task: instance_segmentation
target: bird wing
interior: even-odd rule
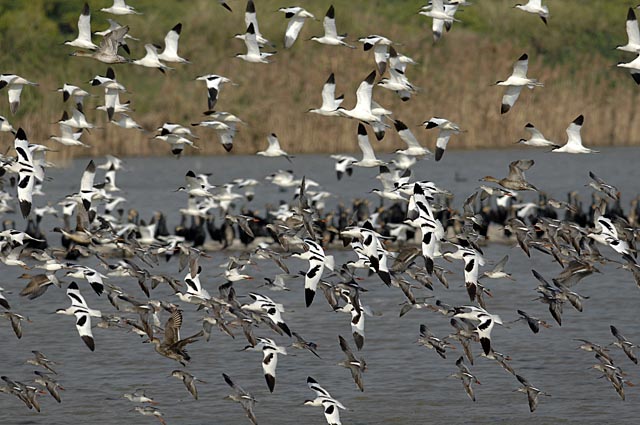
[[[633,8],[629,8],[628,14],[626,22],[626,31],[628,36],[629,44],[633,44],[636,45],[640,44],[640,32],[636,18]]]
[[[91,329],[91,323],[90,316],[87,310],[79,308],[74,312],[76,319],[76,327],[79,334],[82,339],[89,348],[94,351],[95,347],[95,343],[93,337]]]
[[[91,42],[90,13],[90,9],[88,3],[85,3],[81,14],[78,20],[78,34],[79,32],[78,38],[84,41]]]
[[[164,39],[165,45],[164,52],[163,50],[162,55],[171,56],[177,56],[178,46],[182,24],[178,23],[168,32]]]
[[[371,110],[373,82],[376,75],[376,71],[372,71],[365,80],[361,82],[356,92],[356,109]]]
[[[331,74],[323,86],[322,93],[322,110],[329,110],[336,109],[335,89],[336,87],[335,82],[334,73]]]
[[[254,25],[251,23],[248,27],[244,39],[245,44],[247,48],[247,55],[252,56],[260,56],[260,51],[256,36]]]
[[[523,54],[514,64],[512,76],[516,77],[525,78],[528,70],[528,56],[527,54]]]
[[[323,20],[323,24],[325,35],[325,37],[332,38],[337,38],[338,36],[336,26],[335,17],[335,13],[333,5],[331,5],[326,14]]]
[[[371,145],[369,141],[367,133],[364,126],[361,122],[358,127],[358,144],[363,154],[363,160],[376,160],[375,154]]]
[[[289,48],[293,45],[297,38],[304,24],[306,18],[300,17],[295,15],[290,18],[285,34],[285,48]]]
[[[568,138],[566,146],[570,146],[579,148],[583,146],[580,133],[582,125],[582,121],[578,119],[582,118],[582,115],[575,120],[567,127],[566,131]]]
[[[519,96],[523,86],[508,86],[502,98],[502,105],[503,111],[507,107],[510,109],[514,105],[517,100]]]

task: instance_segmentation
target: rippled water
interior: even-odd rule
[[[446,360],[416,343],[419,325],[425,322],[438,337],[450,333],[449,319],[435,312],[416,310],[399,319],[398,314],[404,297],[398,289],[385,287],[375,275],[360,283],[370,290],[361,299],[383,316],[366,319],[366,343],[361,353],[369,366],[364,375],[365,393],[358,391],[347,370],[335,365],[343,358],[336,335],[343,334],[353,347],[348,314],[332,313],[320,293],[310,308],[304,308],[302,279],[290,282],[291,292],[272,292],[257,285],[278,271],[267,261],[247,270],[255,279],[235,284],[239,294],[257,290],[284,304],[289,327],[319,345],[320,360],[307,352],[289,348],[289,355],[279,357],[276,390],[270,395],[262,374],[260,352],[239,352],[246,344],[240,332],[235,340],[215,331],[210,342],[200,341],[188,347],[193,360],[186,369],[207,383],[198,384],[200,399],[194,401],[178,379],[167,376],[181,365],[156,354],[152,347],[135,334],[120,330],[93,329],[97,350],[91,353],[78,337],[72,317],[51,314],[58,308],[66,308],[69,302],[64,289],[51,288],[43,297],[30,301],[19,297],[22,270],[3,266],[1,286],[14,293],[6,294],[14,310],[32,319],[23,325],[23,339],[16,339],[7,321],[0,321],[0,374],[25,382],[31,381],[34,367],[23,363],[38,349],[57,362],[58,380],[65,388],[60,405],[47,395],[40,398],[42,413],[30,412],[16,397],[0,394],[1,423],[14,424],[123,423],[156,423],[155,419],[140,416],[121,394],[141,388],[154,397],[169,424],[248,423],[240,405],[223,399],[230,391],[220,375],[226,373],[258,399],[255,411],[259,424],[325,423],[321,409],[301,405],[314,395],[305,384],[307,375],[313,376],[349,409],[340,413],[344,423],[363,424],[470,423],[542,424],[557,423],[636,423],[640,410],[640,389],[626,387],[626,401],[622,401],[608,382],[589,366],[597,362],[591,354],[578,349],[577,337],[605,345],[613,341],[608,325],[615,324],[630,340],[640,343],[637,315],[640,292],[627,272],[608,265],[582,282],[576,289],[588,298],[582,314],[565,305],[562,328],[556,325],[544,305],[534,300],[537,283],[529,272],[533,267],[549,278],[560,272],[559,266],[535,251],[530,258],[511,246],[492,244],[485,249],[485,257],[494,263],[507,253],[511,256],[507,268],[518,281],[492,281],[487,284],[494,296],[486,300],[490,312],[500,314],[505,322],[515,319],[518,307],[553,324],[535,336],[522,321],[493,329],[494,348],[513,357],[511,365],[534,385],[552,395],[541,399],[536,413],[530,414],[525,395],[515,391],[519,382],[492,361],[479,357],[479,344],[472,345],[477,360],[472,370],[483,384],[475,386],[477,402],[469,400],[459,380],[448,377],[458,370],[454,363],[463,350],[448,350]],[[330,159],[318,156],[298,156],[291,165],[284,160],[233,156],[229,157],[166,159],[127,159],[127,170],[118,173],[118,183],[131,205],[147,218],[155,209],[170,213],[170,227],[177,222],[177,209],[185,202],[186,194],[171,192],[181,184],[187,169],[213,173],[212,181],[220,183],[236,177],[262,178],[279,167],[305,174],[338,196],[332,203],[364,195],[377,184],[374,170],[356,170],[353,177],[337,185]],[[420,162],[414,176],[430,179],[455,193],[458,206],[476,186],[478,178],[490,174],[499,178],[506,175],[508,161],[521,158],[536,158],[536,164],[526,175],[533,184],[559,198],[576,188],[588,199],[588,170],[619,187],[626,203],[637,194],[640,171],[636,164],[640,149],[610,149],[593,156],[563,156],[530,151],[447,152],[442,162]],[[53,179],[45,188],[52,202],[77,189],[86,160],[74,162],[72,168],[47,171]],[[443,264],[455,273],[449,277],[450,290],[436,284],[434,292],[423,291],[455,306],[468,303],[462,279],[462,263]],[[202,259],[204,285],[213,293],[224,280],[217,266],[226,261],[226,253],[213,253],[211,259]],[[252,206],[262,210],[264,204],[291,198],[265,182],[258,190]],[[611,354],[633,382],[640,382],[639,369],[614,347]],[[181,335],[189,335],[200,330],[195,307],[184,304],[185,319]],[[89,306],[110,313],[114,311],[107,300],[80,286]],[[144,296],[133,282],[111,277],[110,282],[124,287],[141,300]],[[181,278],[174,260],[153,269]],[[274,338],[281,346],[291,342],[262,327],[255,334]],[[177,300],[163,287],[153,292],[151,297]],[[291,271],[306,269],[304,261],[289,259]],[[347,251],[334,253],[341,262],[356,256]],[[603,247],[602,252],[612,257],[616,254]],[[96,266],[95,258],[82,263]]]

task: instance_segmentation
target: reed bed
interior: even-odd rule
[[[335,72],[338,93],[345,93],[344,107],[354,106],[357,85],[374,67],[372,53],[363,51],[356,38],[377,32],[397,42],[397,50],[420,63],[409,67],[406,75],[421,90],[409,102],[402,102],[394,93],[375,87],[374,98],[412,128],[420,141],[432,149],[436,136],[418,125],[433,116],[443,116],[460,124],[467,132],[452,139],[451,148],[466,149],[508,147],[527,135],[522,127],[530,121],[549,138],[563,144],[567,125],[579,114],[585,114],[583,137],[586,146],[619,146],[640,144],[640,122],[637,109],[639,89],[625,70],[615,68],[616,61],[630,61],[629,54],[613,50],[616,44],[625,44],[624,22],[629,1],[548,1],[552,13],[548,28],[534,16],[511,9],[515,1],[479,1],[456,16],[462,20],[436,44],[431,41],[430,20],[416,14],[422,1],[334,0],[338,31],[347,31],[356,49],[323,46],[306,39],[322,33],[321,20],[330,2],[311,2],[303,5],[321,21],[307,22],[293,48],[285,51],[281,44],[286,24],[283,14],[274,12],[287,2],[267,0],[256,0],[260,30],[278,46],[273,64],[249,64],[232,57],[246,47],[232,35],[243,32],[244,1],[230,1],[235,13],[229,13],[215,2],[204,0],[159,2],[148,0],[131,1],[145,15],[120,17],[118,21],[131,27],[130,34],[142,40],[130,43],[133,58],[144,56],[144,42],[162,43],[165,33],[177,22],[184,23],[179,52],[194,63],[175,66],[166,74],[128,64],[114,66],[118,80],[130,90],[120,100],[132,100],[133,116],[148,132],[121,129],[106,122],[106,114],[92,109],[103,102],[102,89],[88,87],[95,96],[86,105],[88,119],[100,126],[82,137],[90,148],[60,146],[47,138],[58,131],[56,122],[66,106],[55,89],[67,82],[87,88],[89,78],[106,72],[107,66],[93,60],[67,56],[73,49],[61,43],[72,38],[82,1],[48,2],[37,0],[24,7],[8,1],[0,2],[0,46],[5,53],[0,60],[0,70],[5,73],[17,73],[41,85],[24,89],[19,113],[11,118],[6,98],[0,101],[0,113],[26,130],[32,142],[46,144],[56,150],[49,157],[54,160],[110,154],[126,156],[169,155],[165,142],[151,140],[155,129],[167,120],[187,125],[205,119],[206,97],[204,83],[194,80],[199,74],[214,73],[230,77],[238,86],[225,85],[216,109],[235,113],[248,124],[239,128],[232,154],[251,154],[265,147],[267,133],[276,132],[284,149],[291,153],[357,152],[356,122],[340,118],[315,116],[305,112],[321,103],[320,90],[329,73]],[[546,87],[524,91],[510,113],[500,116],[500,102],[504,89],[491,84],[510,75],[513,63],[524,52],[529,53],[529,75],[542,81]],[[197,150],[187,148],[186,155],[226,154],[213,131],[198,127]],[[402,145],[392,129],[374,148],[380,152],[391,152]],[[92,2],[92,30],[105,29],[107,16],[99,11],[106,3]],[[12,145],[12,136],[4,133],[0,138],[4,151]],[[578,34],[578,43],[566,44]]]

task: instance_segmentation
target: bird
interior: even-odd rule
[[[610,325],[610,330],[612,334],[616,339],[617,341],[613,342],[612,344],[617,347],[622,349],[629,359],[636,364],[638,364],[638,359],[633,350],[636,346],[628,340],[625,336],[621,334],[617,327]]]
[[[247,49],[247,54],[236,54],[236,57],[245,61],[253,63],[269,63],[268,58],[275,53],[261,52],[256,36],[256,34],[253,23],[250,23],[247,28],[246,33],[241,36],[244,41]]]
[[[199,126],[209,128],[211,128],[216,131],[220,143],[226,152],[230,152],[233,148],[233,141],[237,131],[237,127],[235,122],[224,122],[216,120],[206,120],[199,123],[192,123],[192,126]]]
[[[203,383],[207,383],[199,379],[187,372],[182,370],[173,370],[170,376],[178,378],[182,380],[185,386],[194,399],[198,400],[198,392],[195,383],[197,381]]]
[[[341,425],[339,413],[339,409],[346,409],[343,404],[336,399],[332,397],[330,393],[321,386],[319,384],[313,377],[309,376],[307,379],[307,384],[310,389],[316,393],[316,398],[312,400],[305,400],[303,404],[309,406],[322,406],[328,425]]]
[[[132,410],[139,413],[144,416],[149,416],[156,417],[162,425],[167,425],[163,417],[164,413],[157,408],[153,406],[137,406]],[[116,1],[118,0],[113,0]]]
[[[230,79],[226,77],[214,74],[208,74],[196,77],[196,80],[202,81],[206,81],[208,104],[208,110],[214,110],[215,106],[217,102],[222,85],[226,83],[233,83]]]
[[[509,166],[509,175],[501,180],[491,176],[486,176],[479,180],[483,181],[494,182],[507,189],[516,191],[525,190],[532,190],[537,191],[536,187],[527,182],[525,177],[524,172],[529,169],[535,164],[534,160],[518,160],[510,162]]]
[[[559,148],[560,146],[553,142],[545,138],[543,134],[530,123],[525,124],[525,129],[531,133],[531,137],[528,139],[519,139],[516,143],[524,144],[524,145],[536,147],[548,147]]]
[[[7,87],[10,109],[11,113],[15,115],[20,105],[20,98],[24,85],[34,86],[38,86],[38,83],[32,82],[20,76],[13,74],[0,74],[0,89]]]
[[[346,340],[340,335],[338,335],[339,343],[341,349],[347,358],[338,364],[339,365],[346,368],[350,370],[351,375],[360,391],[364,392],[364,385],[362,377],[362,373],[367,369],[366,363],[363,358],[357,359],[351,350]]]
[[[129,26],[122,26],[108,32],[103,38],[97,50],[91,52],[79,51],[72,52],[70,56],[86,57],[94,59],[104,63],[114,64],[119,63],[128,63],[132,60],[118,54],[118,49],[120,45],[122,45],[124,38],[129,30]]]
[[[374,69],[360,84],[356,92],[356,104],[352,109],[348,110],[342,107],[337,107],[337,113],[341,116],[358,120],[370,124],[374,123],[383,124],[381,118],[372,112],[372,97],[373,83],[376,76],[376,72]]]
[[[98,49],[98,45],[94,44],[91,39],[91,26],[90,21],[91,19],[90,8],[87,2],[85,2],[80,16],[78,20],[78,36],[73,40],[67,41],[63,44],[75,47],[90,50],[94,50]]]
[[[278,360],[278,354],[288,355],[286,349],[277,345],[274,340],[267,338],[257,338],[257,344],[253,349],[261,350],[263,354],[263,358],[262,365],[263,371],[267,385],[272,394],[274,390],[276,381],[276,371]]]
[[[465,364],[462,356],[461,355],[455,363],[459,370],[456,374],[455,374],[449,376],[457,378],[462,381],[465,391],[471,400],[475,402],[476,400],[474,392],[472,386],[473,383],[480,384],[480,382],[475,375],[473,375]]]
[[[620,45],[616,47],[616,49],[633,53],[640,54],[640,32],[636,16],[634,10],[630,7],[628,11],[626,22],[626,30],[628,41],[626,45]]]
[[[232,380],[227,374],[223,373],[223,377],[226,383],[233,389],[233,393],[224,398],[234,401],[239,402],[245,411],[246,414],[250,421],[255,425],[257,425],[257,419],[253,411],[253,408],[256,402],[256,400],[253,395],[252,395],[246,391]]]
[[[566,128],[567,137],[567,141],[565,145],[554,149],[550,152],[579,154],[599,153],[599,151],[583,146],[581,135],[581,129],[584,122],[584,117],[582,114],[572,121],[572,123]]]
[[[409,156],[422,157],[432,154],[430,150],[420,145],[420,144],[415,137],[409,128],[402,121],[398,120],[394,120],[394,125],[397,132],[400,138],[403,142],[407,144],[407,148],[403,150],[397,150],[395,154],[401,154]]]
[[[178,55],[178,45],[181,32],[182,28],[182,23],[178,23],[169,31],[165,37],[164,41],[165,45],[164,49],[161,53],[157,55],[159,60],[174,63],[190,63],[190,61]]]
[[[479,322],[475,331],[479,339],[485,354],[488,355],[491,351],[491,332],[495,324],[501,324],[503,323],[500,317],[489,313],[484,309],[480,307],[470,306],[454,307],[454,318],[467,319]]]
[[[528,54],[524,52],[514,64],[513,71],[507,80],[496,82],[496,85],[508,87],[502,99],[501,110],[501,114],[507,113],[513,106],[517,100],[523,87],[527,87],[532,90],[535,87],[543,87],[544,85],[535,79],[531,79],[526,76],[528,68]]]
[[[526,320],[528,325],[533,333],[538,333],[540,329],[540,325],[546,328],[552,327],[545,321],[537,318],[530,315],[522,310],[518,309],[517,312],[521,317],[517,321],[522,319]]]
[[[4,289],[1,286],[0,289],[0,306],[1,306],[7,310],[10,310],[11,308],[9,303],[5,296],[3,294]]]
[[[36,350],[32,350],[34,357],[27,360],[25,363],[30,364],[36,366],[40,366],[46,369],[53,374],[58,374],[52,367],[52,365],[56,365],[57,363],[48,359],[46,355],[41,352]]]
[[[296,6],[294,7],[281,7],[278,11],[285,13],[285,17],[289,20],[285,33],[284,47],[288,49],[292,47],[296,40],[307,18],[315,19],[315,16],[303,8]],[[335,27],[335,20],[334,25]]]
[[[391,40],[383,36],[374,34],[359,39],[358,41],[363,43],[364,52],[373,49],[374,55],[374,60],[376,64],[376,68],[379,74],[383,75],[387,67],[388,55],[388,49],[393,43]]]
[[[56,310],[56,314],[73,315],[76,317],[76,328],[81,338],[91,351],[95,351],[95,343],[91,329],[91,317],[101,317],[102,313],[98,310],[90,309],[81,294],[77,283],[73,282],[69,284],[67,291],[67,295],[71,301],[71,306],[66,309],[60,309]]]
[[[330,5],[329,9],[327,11],[323,20],[324,35],[320,37],[315,36],[310,39],[317,42],[321,44],[332,45],[336,45],[345,46],[353,49],[355,46],[350,45],[343,40],[347,37],[343,35],[338,35],[336,27],[335,14],[334,6]]]
[[[132,61],[133,64],[150,68],[157,68],[160,72],[165,73],[165,70],[172,69],[166,65],[161,62],[158,53],[158,46],[149,43],[144,45],[146,53],[144,57]]]
[[[539,395],[549,396],[549,394],[543,392],[537,388],[532,386],[525,378],[520,375],[516,374],[516,378],[523,386],[516,390],[527,394],[530,412],[534,412],[537,408]]]
[[[16,131],[6,118],[4,116],[0,116],[0,132],[10,132],[15,135]]]
[[[254,2],[253,0],[248,0],[246,6],[244,18],[245,26],[247,28],[251,25],[253,25],[254,31],[256,38],[257,43],[261,46],[268,45],[273,47],[272,43],[261,34],[258,23],[257,19],[257,15]],[[243,38],[245,35],[236,35],[236,38]]]
[[[434,43],[438,41],[441,37],[443,32],[443,26],[448,32],[454,21],[459,21],[453,17],[457,11],[458,5],[457,3],[444,4],[443,0],[433,0],[431,3],[431,7],[423,7],[418,13],[425,16],[433,18],[432,31]]]
[[[331,266],[327,268],[333,269],[333,256],[327,256],[324,251],[321,245],[310,239],[306,239],[303,241],[305,250],[302,254],[293,253],[292,257],[310,261],[309,262],[309,269],[305,274],[305,299],[306,307],[309,307],[312,303],[314,299],[318,282],[320,281],[325,266]]]
[[[527,4],[515,4],[514,8],[530,13],[538,15],[546,26],[548,24],[547,20],[549,17],[549,11],[547,6],[542,5],[542,0],[528,0]]]
[[[432,117],[432,118],[422,123],[426,130],[434,128],[438,128],[439,130],[438,136],[436,141],[435,160],[437,161],[441,160],[443,156],[450,138],[452,134],[458,134],[462,131],[459,125],[444,118]]]
[[[483,277],[487,277],[491,279],[496,279],[505,278],[514,281],[514,280],[510,273],[504,272],[504,268],[506,264],[509,259],[509,255],[505,255],[494,267],[491,271],[486,271],[483,273]]]
[[[358,125],[358,145],[362,153],[362,159],[354,162],[350,165],[355,166],[368,168],[377,167],[387,164],[385,162],[376,158],[375,153],[369,141],[367,133],[365,126],[360,122]]]
[[[83,112],[83,104],[84,98],[89,97],[90,93],[74,85],[69,84],[65,83],[62,88],[56,90],[63,93],[63,102],[66,102],[69,98],[73,98],[75,103],[75,107],[81,112]]]
[[[125,0],[113,0],[113,5],[108,8],[102,8],[101,11],[112,14],[117,15],[130,15],[134,14],[138,15],[142,13],[135,10],[135,8],[129,5],[125,4]]]
[[[268,137],[267,135],[268,146],[266,150],[262,151],[258,151],[256,154],[260,156],[271,157],[285,157],[290,163],[292,157],[286,152],[280,148],[279,140],[275,133],[271,133]]]
[[[329,156],[336,161],[335,168],[337,180],[341,180],[344,174],[351,176],[353,172],[353,163],[357,162],[356,158],[349,155],[333,154]]]
[[[28,142],[26,134],[21,127],[16,133],[16,137],[14,141],[14,147],[17,153],[18,175],[18,182],[17,186],[18,198],[22,215],[25,219],[31,213],[33,191],[36,179],[41,181],[45,178],[43,168],[34,164],[33,155]]]
[[[322,93],[322,104],[320,108],[310,109],[307,112],[313,113],[325,116],[339,116],[337,110],[344,100],[344,95],[340,95],[339,97],[335,98],[335,89],[336,87],[334,73],[331,73],[323,86]]]

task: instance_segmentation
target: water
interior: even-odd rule
[[[48,395],[40,397],[42,413],[28,410],[16,397],[0,394],[1,422],[9,424],[126,423],[155,423],[155,418],[141,417],[121,394],[142,388],[158,402],[168,424],[249,423],[240,405],[223,399],[231,391],[220,375],[226,373],[258,399],[255,411],[259,424],[326,423],[321,409],[301,405],[315,395],[306,387],[306,376],[313,376],[350,410],[340,412],[344,424],[484,423],[533,424],[564,423],[637,423],[640,396],[637,388],[625,387],[626,401],[622,402],[611,385],[589,366],[597,363],[592,354],[577,349],[579,337],[605,345],[613,341],[608,325],[616,325],[631,341],[640,342],[640,332],[636,319],[640,292],[627,272],[610,265],[600,267],[603,273],[589,276],[576,289],[588,299],[582,314],[565,305],[562,328],[556,325],[544,305],[534,300],[537,283],[531,274],[532,267],[549,279],[560,272],[560,267],[536,251],[529,259],[520,249],[494,243],[486,248],[485,257],[493,263],[509,253],[507,268],[517,281],[489,281],[493,297],[487,299],[488,310],[507,322],[517,318],[516,309],[522,309],[554,325],[534,336],[523,321],[492,330],[495,349],[511,356],[513,369],[552,397],[541,397],[537,411],[530,414],[525,395],[515,391],[520,383],[492,361],[480,357],[480,345],[472,344],[477,363],[470,368],[483,384],[474,386],[477,402],[469,400],[459,380],[448,376],[458,371],[454,363],[463,350],[448,350],[446,360],[416,343],[419,325],[424,322],[440,338],[450,333],[449,319],[435,312],[416,310],[399,319],[398,314],[404,298],[398,289],[385,287],[375,275],[360,283],[370,290],[361,299],[382,317],[366,317],[366,343],[359,355],[365,358],[369,367],[364,376],[365,393],[358,391],[347,370],[335,364],[343,359],[336,336],[341,333],[353,347],[348,314],[332,313],[320,293],[310,308],[304,308],[303,279],[289,282],[290,292],[273,292],[258,287],[265,277],[271,277],[279,271],[267,261],[247,270],[255,279],[235,284],[239,294],[257,290],[286,305],[285,319],[291,328],[318,345],[322,360],[305,351],[289,349],[290,354],[279,358],[275,393],[269,394],[262,372],[261,353],[239,351],[247,344],[240,331],[235,340],[214,330],[210,343],[203,340],[189,346],[192,361],[185,369],[207,383],[198,383],[199,399],[194,401],[178,379],[167,376],[181,365],[159,355],[137,335],[121,330],[93,329],[97,350],[91,353],[78,337],[72,317],[51,314],[70,305],[65,291],[54,287],[33,302],[19,297],[21,269],[3,267],[3,286],[14,311],[29,316],[31,323],[23,323],[23,339],[16,339],[7,321],[0,322],[0,373],[23,382],[32,381],[34,367],[23,363],[37,349],[57,362],[58,380],[65,388],[60,405]],[[117,182],[130,202],[145,218],[158,209],[169,213],[170,226],[177,222],[177,209],[185,203],[186,194],[171,192],[183,183],[185,171],[212,172],[212,182],[224,182],[237,177],[262,178],[278,168],[291,169],[319,182],[324,188],[336,194],[330,205],[357,197],[376,199],[365,191],[378,186],[374,170],[355,170],[354,176],[337,184],[330,159],[318,156],[298,156],[291,165],[283,159],[229,156],[208,158],[181,158],[127,159],[127,169],[119,173]],[[620,188],[626,205],[637,194],[640,171],[634,161],[639,157],[640,149],[622,148],[590,156],[553,155],[534,151],[447,152],[442,162],[421,162],[415,170],[415,178],[432,180],[455,193],[457,206],[477,185],[477,179],[489,173],[499,178],[506,175],[509,160],[532,157],[537,163],[526,175],[534,185],[563,200],[567,191],[577,189],[589,200],[588,170]],[[80,176],[88,160],[78,160],[68,169],[48,170],[47,200],[56,201],[78,189]],[[433,292],[415,290],[416,296],[432,295],[454,306],[468,303],[462,279],[462,264],[437,261],[454,272],[449,276],[450,290],[436,284]],[[211,259],[202,259],[202,282],[213,294],[224,279],[218,266],[226,261],[228,253],[213,253]],[[262,210],[265,204],[292,197],[264,182],[250,206]],[[638,368],[619,350],[612,348],[611,355],[632,382],[640,382]],[[192,305],[183,305],[185,319],[181,335],[190,335],[200,330],[199,314]],[[82,282],[80,287],[90,307],[114,314],[105,297],[99,298]],[[141,300],[144,296],[133,281],[111,277],[110,282],[124,287]],[[181,278],[175,260],[152,269]],[[290,342],[263,326],[255,334],[274,338],[282,346]],[[164,286],[152,292],[152,298],[177,300]],[[290,258],[287,263],[293,272],[307,268],[305,262]],[[343,251],[334,253],[338,262],[356,258],[354,253]],[[97,266],[96,258],[82,260],[82,264]],[[607,248],[601,248],[605,255],[616,256]],[[23,219],[15,217],[20,228]]]

